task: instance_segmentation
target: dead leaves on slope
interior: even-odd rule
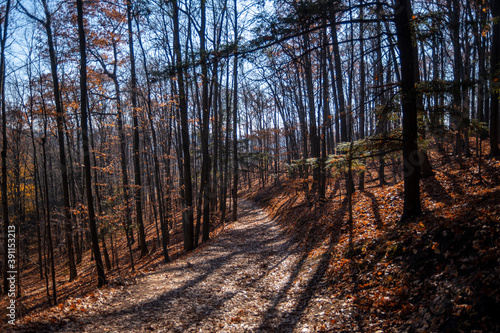
[[[405,330],[428,331],[455,331],[459,330],[500,331],[500,322],[494,312],[500,305],[500,269],[498,263],[500,256],[500,162],[493,160],[484,160],[481,184],[477,175],[477,161],[471,158],[463,161],[462,169],[458,164],[450,163],[437,168],[435,177],[421,180],[421,192],[424,215],[403,227],[397,223],[401,215],[403,187],[402,182],[391,186],[370,188],[363,192],[356,192],[353,197],[354,230],[351,249],[347,225],[347,207],[338,195],[323,206],[306,206],[303,197],[295,195],[299,185],[287,184],[275,192],[268,190],[268,195],[262,195],[262,202],[271,207],[277,218],[285,227],[296,232],[311,256],[327,241],[331,245],[332,257],[329,265],[328,276],[333,297],[341,300],[352,299],[360,318],[360,325],[368,331],[384,328],[396,331]]]

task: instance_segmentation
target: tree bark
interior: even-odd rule
[[[10,10],[10,0],[8,0],[6,6],[5,16],[3,24],[3,33],[1,37],[0,62],[0,86],[2,121],[2,140],[1,163],[2,178],[1,179],[1,189],[3,217],[3,228],[4,242],[3,246],[4,256],[3,260],[4,264],[3,275],[3,284],[4,286],[3,293],[7,295],[9,288],[8,276],[7,271],[9,270],[7,265],[8,259],[8,237],[7,237],[9,225],[9,210],[8,199],[7,176],[7,151],[8,147],[7,134],[6,103],[5,98],[5,47],[7,35],[8,21]]]
[[[310,45],[309,34],[307,33],[303,35],[305,51],[304,60],[304,68],[306,81],[309,115],[309,132],[311,148],[311,156],[316,159],[320,159],[320,149],[321,149],[317,125],[315,104],[314,95],[314,88],[312,74],[313,71],[309,51]],[[313,191],[319,193],[320,189],[320,185],[321,169],[319,161],[317,160],[313,167],[313,183],[312,187]]]
[[[237,200],[238,196],[238,144],[237,140],[238,124],[237,118],[238,106],[238,21],[237,0],[234,0],[234,35],[236,48],[234,56],[233,71],[233,82],[234,86],[233,99],[233,190],[232,195],[233,199],[233,203],[232,220],[237,222],[238,204]]]
[[[366,84],[365,58],[364,51],[364,28],[363,21],[364,17],[363,6],[363,1],[360,1],[360,15],[359,13],[360,21],[360,47],[360,65],[359,69],[360,73],[360,83],[359,110],[359,137],[362,141],[365,137],[365,104],[366,96],[365,92]],[[363,192],[365,183],[364,185],[365,172],[361,171],[359,175],[359,190]]]
[[[78,28],[79,40],[80,62],[80,97],[81,119],[82,142],[84,158],[85,179],[87,203],[89,218],[89,227],[91,235],[92,245],[92,250],[96,265],[98,280],[98,288],[107,283],[101,256],[98,239],[98,232],[96,222],[94,207],[92,190],[91,167],[87,119],[87,92],[86,47],[84,26],[83,19],[83,0],[76,0],[78,16]]]
[[[499,116],[499,102],[500,94],[498,94],[500,78],[500,23],[496,20],[493,29],[493,35],[491,55],[491,71],[493,75],[492,82],[494,83],[491,90],[492,94],[491,98],[490,119],[490,156],[500,156],[500,150],[498,146],[499,142],[499,133],[498,128]],[[492,16],[497,20],[500,16],[500,5],[499,1],[491,0]]]
[[[418,134],[417,117],[417,93],[415,89],[415,84],[417,81],[415,77],[415,66],[418,66],[417,61],[414,56],[415,52],[412,42],[412,34],[410,22],[412,15],[411,5],[409,0],[398,0],[394,8],[397,39],[397,43],[400,53],[400,57],[402,72],[401,92],[402,96],[403,126],[403,156],[404,178],[404,198],[403,213],[400,221],[403,222],[410,218],[418,216],[422,213],[421,207],[419,181],[420,177],[420,173],[417,138]]]
[[[209,239],[210,223],[210,182],[211,160],[209,152],[209,121],[210,109],[208,85],[208,75],[206,51],[206,0],[201,0],[201,17],[200,40],[200,52],[202,75],[202,120],[201,127],[202,168],[200,186],[201,199],[203,199],[203,218],[202,241],[206,241]]]
[[[137,94],[137,83],[135,63],[135,59],[133,41],[132,16],[132,0],[127,0],[127,15],[128,37],[130,58],[131,70],[131,100],[133,129],[133,153],[134,175],[135,188],[134,195],[136,210],[136,218],[139,235],[139,245],[141,252],[141,257],[148,254],[143,217],[142,198],[142,185],[140,159],[140,145],[138,113]]]
[[[343,89],[342,72],[340,53],[338,44],[338,40],[336,26],[336,12],[332,10],[330,17],[331,32],[332,38],[333,48],[333,52],[335,68],[336,86],[337,89],[338,107],[337,113],[340,120],[340,142],[346,142],[349,140],[348,136],[347,119],[344,93]]]
[[[59,81],[57,70],[57,61],[53,39],[52,26],[52,17],[49,11],[46,0],[42,0],[44,8],[46,20],[43,24],[44,24],[47,36],[53,86],[54,97],[56,108],[56,117],[59,145],[59,153],[63,195],[64,203],[64,227],[66,239],[68,261],[70,277],[70,281],[74,280],[77,276],[77,273],[75,260],[73,243],[70,204],[69,189],[65,147],[64,140],[64,111],[62,103]]]
[[[193,209],[193,194],[191,170],[191,164],[188,118],[188,108],[185,90],[184,75],[184,71],[182,61],[180,41],[179,30],[179,9],[177,0],[172,0],[173,10],[174,38],[174,49],[178,88],[179,102],[179,107],[181,126],[182,152],[183,156],[184,202],[184,210],[182,214],[183,220],[184,249],[190,251],[194,249],[194,232]]]

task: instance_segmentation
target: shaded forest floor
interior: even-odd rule
[[[324,276],[329,294],[340,302],[351,301],[360,331],[372,332],[500,332],[500,320],[498,314],[500,300],[500,161],[493,159],[483,159],[481,179],[478,175],[478,156],[463,159],[461,166],[453,157],[432,152],[431,158],[436,176],[421,180],[423,215],[404,225],[399,224],[403,203],[403,181],[377,187],[378,178],[368,182],[364,191],[356,191],[353,196],[353,233],[350,241],[346,192],[341,195],[337,189],[344,184],[333,183],[327,201],[321,202],[306,194],[302,181],[287,181],[278,186],[266,187],[250,196],[267,209],[286,230],[298,236],[311,255],[327,256],[328,267]],[[332,331],[330,324],[317,328]],[[346,327],[344,331],[352,331],[353,327]]]
[[[17,330],[28,332],[60,331],[65,332],[215,332],[313,332],[321,325],[333,325],[332,315],[340,325],[356,328],[355,318],[350,310],[353,304],[348,300],[340,302],[330,295],[323,292],[327,290],[323,277],[327,267],[326,257],[310,255],[302,250],[296,239],[287,235],[278,224],[252,202],[242,199],[238,221],[228,226],[224,232],[188,255],[160,267],[154,272],[144,274],[135,284],[127,287],[107,288],[83,298],[70,298],[60,305],[49,310],[43,315],[29,318],[18,324]]]
[[[81,267],[79,279],[69,284],[63,261],[58,271],[60,303],[49,309],[45,292],[34,267],[23,278],[23,318],[17,321],[19,331],[144,331],[181,332],[185,331],[344,332],[500,332],[500,320],[496,312],[500,305],[500,161],[483,157],[480,179],[477,156],[464,158],[461,165],[451,156],[436,153],[432,149],[430,157],[436,176],[420,180],[424,215],[404,225],[398,224],[402,209],[403,185],[401,179],[392,179],[388,168],[387,178],[391,183],[379,187],[375,172],[366,174],[366,190],[354,192],[353,201],[353,234],[349,235],[347,205],[343,180],[329,182],[326,200],[320,201],[305,190],[310,181],[288,180],[264,187],[253,187],[241,193],[246,197],[238,223],[214,227],[211,241],[186,256],[182,250],[180,230],[174,230],[171,251],[174,262],[162,265],[160,249],[137,261],[137,271],[133,273],[125,265],[127,253],[120,251],[122,266],[109,272],[110,285],[96,292],[93,263]],[[154,225],[149,225],[149,246],[153,248]],[[256,201],[269,217],[249,201]],[[0,303],[0,312],[6,308],[4,297]]]
[[[42,322],[47,321],[56,323],[63,318],[58,315],[52,317],[52,311],[57,308],[61,308],[73,300],[81,300],[85,298],[93,298],[98,293],[95,263],[91,258],[91,252],[89,248],[84,252],[82,262],[77,265],[78,277],[72,281],[68,281],[69,273],[64,247],[55,248],[55,259],[58,303],[52,306],[52,294],[51,277],[48,276],[49,291],[48,292],[45,278],[41,279],[36,261],[37,253],[36,244],[31,244],[30,249],[29,261],[23,263],[21,283],[22,296],[16,300],[16,323]],[[147,242],[150,253],[142,258],[136,241],[132,246],[132,250],[134,258],[135,270],[131,270],[130,258],[125,237],[123,231],[115,232],[114,244],[115,252],[114,256],[108,237],[108,249],[113,269],[105,271],[108,283],[104,290],[116,288],[121,288],[137,284],[138,279],[148,273],[157,270],[164,262],[163,253],[153,223],[146,223],[146,230]],[[175,224],[170,233],[169,257],[172,261],[187,255],[183,249],[181,224]],[[8,330],[13,327],[7,323],[6,315],[9,298],[0,294],[0,331]],[[214,222],[211,226],[210,237],[215,237],[226,227],[214,214]],[[72,310],[76,311],[76,307],[72,306]],[[180,217],[176,220],[180,221]]]

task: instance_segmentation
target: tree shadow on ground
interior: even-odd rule
[[[427,194],[431,199],[438,202],[447,203],[453,201],[453,199],[448,192],[443,186],[439,180],[438,180],[433,176],[427,178],[425,182],[421,182],[421,187],[423,192]]]
[[[277,294],[274,298],[272,305],[268,307],[261,324],[256,332],[292,332],[299,323],[315,294],[315,291],[321,288],[327,288],[326,274],[332,257],[332,252],[335,246],[337,245],[341,235],[342,223],[336,223],[333,227],[332,232],[321,237],[314,242],[309,239],[306,240],[309,249],[317,247],[311,243],[318,244],[328,239],[329,243],[328,247],[321,255],[315,269],[300,294],[294,308],[281,314],[278,324],[271,322],[276,320],[276,316],[279,312],[278,307],[280,303],[286,300],[286,296],[293,286],[296,279],[304,268],[308,266],[310,259],[308,251],[304,251],[285,285]],[[347,198],[342,203],[342,204],[333,215],[343,216],[347,205]]]
[[[372,211],[374,215],[375,219],[375,223],[378,229],[383,227],[383,221],[381,217],[379,206],[380,206],[379,202],[377,202],[377,199],[373,193],[369,191],[364,191],[363,193],[366,197],[370,199],[370,204],[372,208]]]
[[[94,323],[111,323],[124,322],[127,331],[141,331],[147,323],[165,323],[171,318],[182,324],[182,330],[192,329],[216,316],[222,306],[236,296],[241,296],[241,288],[254,286],[291,256],[296,255],[299,250],[296,240],[287,236],[264,214],[256,212],[251,209],[242,209],[241,214],[246,216],[247,225],[241,228],[229,229],[224,233],[198,251],[177,262],[167,265],[161,271],[152,274],[163,274],[165,278],[165,284],[169,283],[169,278],[175,275],[180,276],[189,272],[191,276],[183,280],[178,280],[181,284],[163,292],[159,291],[156,297],[135,303],[131,296],[130,303],[124,304],[123,308],[103,312],[85,317],[82,326]],[[71,328],[54,324],[39,324],[33,331],[39,332],[71,329],[75,330],[74,323]],[[224,291],[225,283],[224,279],[231,279],[235,282],[232,290]],[[220,290],[206,290],[205,287],[212,287],[212,283],[219,284]],[[252,275],[254,266],[264,268]],[[172,325],[168,330],[177,330]],[[30,332],[27,326],[23,331]],[[214,275],[217,280],[212,282]],[[203,283],[210,283],[204,287]]]

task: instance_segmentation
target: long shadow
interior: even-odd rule
[[[379,205],[375,196],[372,192],[367,191],[363,192],[370,200],[370,204],[375,218],[375,223],[378,229],[383,227],[383,222],[380,214]]]
[[[86,317],[87,322],[94,322],[98,320],[112,320],[130,315],[139,315],[141,310],[152,309],[163,306],[173,299],[182,299],[188,290],[197,286],[217,271],[221,271],[220,276],[232,275],[247,267],[251,267],[252,261],[247,265],[228,265],[231,261],[235,261],[241,255],[263,254],[263,259],[272,258],[273,254],[288,253],[288,255],[283,256],[268,269],[253,280],[252,284],[256,283],[270,272],[289,256],[294,253],[293,246],[297,243],[280,232],[275,237],[263,239],[257,236],[264,234],[270,228],[257,224],[242,230],[231,230],[224,235],[220,236],[217,242],[206,247],[202,252],[209,256],[212,252],[221,253],[216,248],[228,249],[232,248],[237,250],[229,251],[224,255],[216,257],[203,262],[189,269],[204,271],[201,275],[187,281],[181,286],[164,293],[153,299],[136,304],[132,304],[126,308],[116,311],[102,313]],[[200,306],[203,316],[199,316],[194,320],[189,322],[190,327],[195,326],[219,308],[223,304],[237,295],[238,291],[225,293],[221,298],[214,295],[204,295],[202,289],[197,293],[197,297],[204,300]],[[127,330],[141,330],[143,322],[129,320]],[[245,239],[242,236],[254,233],[256,241],[251,243],[245,242],[239,244],[233,240]],[[160,274],[185,270],[187,266],[177,267],[167,266]],[[36,332],[54,331],[54,326],[38,326]],[[147,313],[151,320],[160,319],[163,312],[153,311],[155,314]],[[64,326],[57,328],[64,330]],[[260,219],[266,219],[265,215]]]
[[[428,178],[421,182],[421,186],[423,191],[431,198],[435,201],[445,203],[452,201],[453,199],[448,192],[437,179],[433,176]],[[448,173],[446,176],[451,177]]]
[[[407,247],[412,247],[412,251],[402,252],[400,257],[402,268],[405,273],[400,276],[406,276],[401,285],[410,285],[416,280],[422,281],[419,285],[420,292],[411,297],[411,303],[417,308],[423,303],[425,307],[434,299],[451,297],[452,292],[444,292],[437,287],[445,281],[454,281],[454,285],[459,285],[461,290],[470,290],[471,292],[460,295],[462,304],[470,304],[471,310],[452,314],[453,302],[442,303],[444,309],[439,326],[435,331],[444,332],[472,331],[477,327],[481,327],[484,332],[499,332],[500,322],[498,315],[499,303],[496,290],[500,290],[500,284],[498,278],[487,279],[483,277],[493,276],[498,277],[498,256],[492,254],[492,250],[497,246],[497,241],[500,237],[497,220],[492,216],[484,216],[484,211],[489,204],[492,213],[500,201],[500,189],[486,193],[469,194],[467,199],[468,205],[446,217],[436,216],[427,222],[429,231],[421,237],[426,241],[413,243],[411,239],[407,239],[403,245]],[[425,244],[434,243],[439,245],[439,251],[435,251]],[[406,314],[409,319],[411,314]]]
[[[281,213],[286,211],[290,209],[297,200],[298,198],[298,196],[294,196],[290,199],[286,201],[288,202],[285,203],[277,209],[276,215],[280,215]]]
[[[308,251],[304,251],[300,259],[297,263],[285,286],[280,291],[274,299],[273,304],[269,306],[261,324],[256,332],[291,332],[298,323],[308,306],[314,294],[314,292],[321,284],[328,269],[332,254],[332,249],[337,245],[341,235],[342,224],[338,223],[335,228],[329,236],[330,238],[329,248],[322,255],[319,263],[315,272],[308,282],[300,297],[298,302],[294,309],[283,314],[280,323],[277,327],[273,327],[270,322],[275,316],[278,306],[283,300],[291,288],[295,279],[296,279],[305,263],[308,256]],[[347,200],[344,200],[341,206],[334,215],[339,214],[341,217],[346,208]]]
[[[201,322],[215,312],[226,302],[238,295],[238,289],[233,292],[227,292],[220,296],[208,294],[202,289],[187,294],[188,290],[195,287],[204,281],[217,271],[224,272],[218,276],[235,274],[242,269],[253,266],[251,261],[246,265],[227,265],[242,255],[261,254],[262,258],[273,263],[253,279],[247,286],[256,284],[271,272],[297,250],[297,241],[284,235],[280,232],[273,238],[264,238],[258,237],[269,231],[271,226],[270,222],[265,222],[263,227],[261,223],[244,229],[233,229],[219,236],[216,242],[209,244],[203,249],[203,253],[209,256],[222,250],[227,250],[224,255],[212,258],[190,267],[184,265],[180,267],[166,266],[160,274],[179,272],[189,269],[200,271],[200,275],[187,281],[181,286],[163,293],[153,299],[136,304],[132,304],[118,311],[111,311],[86,317],[86,323],[91,323],[100,320],[110,321],[122,317],[127,320],[127,330],[131,331],[144,329],[144,321],[136,320],[126,317],[130,315],[141,316],[141,311],[152,309],[146,315],[151,321],[164,319],[164,311],[158,311],[158,307],[169,310],[172,298],[182,302],[183,298],[195,297],[202,300],[199,309],[203,315],[197,315],[195,319],[184,321],[188,324],[183,329],[194,328]],[[332,235],[324,235],[331,238],[330,249],[323,254],[313,275],[302,293],[296,306],[293,310],[283,314],[283,320],[273,331],[291,331],[296,326],[311,300],[316,289],[321,286],[331,258],[331,250],[338,242],[342,226],[338,223]],[[287,282],[276,297],[273,297],[273,303],[267,310],[263,321],[258,330],[262,332],[269,332],[270,327],[269,322],[276,312],[276,308],[286,296],[305,263],[307,258],[307,252],[303,252]],[[48,324],[39,326],[31,332],[40,332],[64,330],[65,326],[57,327]],[[252,243],[246,242],[239,243],[235,240],[242,240],[242,236],[254,234],[256,240]],[[346,199],[334,215],[345,211]],[[255,215],[255,222],[265,218],[264,214],[261,218],[258,214],[249,214],[247,216]],[[265,223],[269,223],[269,227],[265,227]],[[284,253],[288,255],[278,255]],[[273,257],[276,253],[278,257]]]
[[[268,232],[271,224],[267,227],[263,225],[259,224],[243,229],[233,229],[222,235],[213,243],[203,249],[203,253],[208,256],[226,250],[225,254],[201,262],[190,268],[186,266],[176,267],[169,265],[158,274],[181,272],[187,268],[199,271],[200,275],[187,281],[181,286],[163,293],[153,299],[136,304],[131,304],[125,308],[115,311],[111,311],[86,317],[86,323],[97,322],[98,320],[109,321],[122,318],[127,320],[127,330],[142,330],[144,322],[126,317],[130,315],[141,316],[145,314],[151,322],[164,319],[164,311],[158,311],[158,306],[168,311],[172,299],[182,302],[183,298],[195,297],[200,301],[198,311],[204,315],[197,314],[195,318],[185,321],[184,329],[195,327],[206,318],[208,318],[224,304],[240,293],[237,289],[233,292],[226,292],[219,296],[208,293],[201,289],[194,292],[190,289],[195,287],[220,270],[219,276],[232,275],[243,269],[253,267],[253,260],[244,265],[237,265],[238,256],[260,254],[263,260],[270,261],[271,265],[257,276],[253,276],[251,283],[246,286],[254,285],[265,277],[297,250],[297,242],[279,232],[275,237],[269,238],[259,237]],[[331,251],[327,251],[322,257],[317,269],[301,296],[299,302],[293,311],[286,313],[285,317],[293,317],[292,320],[280,323],[278,330],[284,330],[297,325],[298,321],[307,307],[313,295],[314,289],[318,287],[326,272],[331,255]],[[305,252],[299,260],[286,285],[274,299],[273,305],[267,311],[259,331],[269,331],[267,325],[279,303],[283,300],[304,265],[307,256]],[[64,327],[55,327],[51,325],[37,327],[36,332],[53,331],[59,329],[64,331]],[[243,236],[253,234],[255,241],[239,243],[235,240],[241,240]],[[338,241],[340,231],[331,234],[336,236],[331,242],[330,246],[334,246]],[[256,221],[267,217],[255,213]],[[341,229],[340,223],[336,229]],[[232,261],[236,264],[228,265]],[[185,315],[191,317],[192,313]],[[238,286],[240,281],[236,281]],[[279,255],[284,253],[288,255]],[[260,259],[258,255],[256,259]]]
[[[443,172],[442,174],[448,178],[448,179],[452,184],[452,186],[455,192],[461,195],[465,195],[465,191],[463,190],[463,186],[467,186],[466,184],[460,183],[460,181],[459,177],[455,175],[448,172]]]
[[[275,332],[291,332],[298,323],[308,306],[313,296],[316,289],[322,286],[322,282],[328,269],[329,263],[332,257],[330,249],[322,255],[321,260],[315,272],[304,289],[294,309],[283,315],[283,319],[280,324],[275,330]],[[267,332],[262,325],[258,330],[262,332]]]
[[[117,311],[107,312],[89,316],[85,318],[87,323],[97,322],[100,320],[105,319],[111,321],[117,318],[124,317],[137,313],[142,309],[154,308],[158,307],[174,298],[180,298],[184,292],[200,283],[210,275],[225,264],[234,254],[233,252],[222,257],[215,258],[211,260],[215,264],[208,264],[211,268],[201,275],[194,279],[188,281],[183,285],[179,287],[162,294],[156,298],[143,303],[133,304]],[[41,324],[35,329],[25,329],[24,332],[53,332],[57,330],[65,331],[65,325],[62,325],[57,328],[50,324]],[[143,321],[138,321],[130,320],[127,318],[127,330],[136,329],[139,331],[142,327]],[[171,272],[185,269],[185,266],[166,270]]]
[[[289,277],[287,282],[274,299],[273,304],[269,307],[264,316],[262,323],[257,330],[257,332],[269,332],[275,329],[268,323],[274,317],[277,310],[277,306],[283,300],[287,293],[291,288],[295,280],[299,274],[307,258],[307,253],[304,253],[301,257],[294,269],[292,273]]]

